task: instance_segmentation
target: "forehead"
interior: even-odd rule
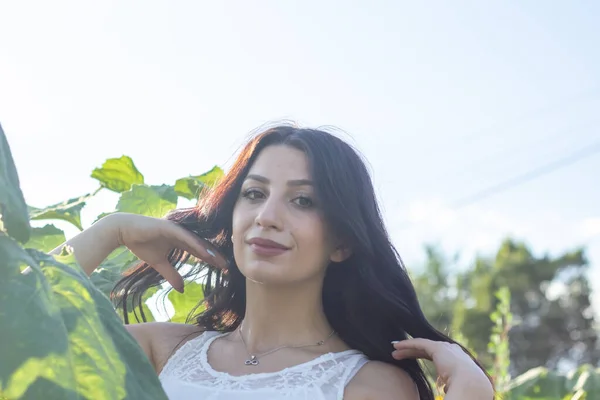
[[[257,174],[273,180],[278,179],[284,179],[288,180],[295,179],[311,179],[310,166],[306,154],[302,151],[292,147],[284,145],[271,145],[262,150],[249,170],[249,174]]]

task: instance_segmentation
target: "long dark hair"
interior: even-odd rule
[[[391,355],[392,348],[391,341],[413,337],[455,343],[452,339],[435,329],[426,319],[420,307],[415,290],[401,259],[390,240],[382,219],[369,173],[357,151],[336,136],[320,130],[298,128],[284,125],[271,128],[253,137],[242,150],[228,173],[213,189],[200,196],[197,206],[172,212],[166,217],[197,235],[212,242],[229,261],[229,269],[222,270],[205,263],[197,263],[187,277],[205,273],[203,310],[194,316],[195,324],[204,329],[225,332],[235,330],[245,316],[245,278],[239,270],[233,257],[232,232],[232,213],[246,175],[260,152],[269,145],[286,145],[304,151],[309,161],[317,197],[328,226],[352,250],[352,255],[343,262],[331,264],[326,271],[322,295],[324,310],[330,324],[347,345],[362,352],[371,359],[393,364],[405,370],[417,384],[421,399],[434,400],[432,389],[420,364],[414,360],[394,360]],[[165,280],[144,262],[128,270],[112,291],[117,306],[122,308],[127,323],[127,306],[141,307],[142,294],[149,288],[162,284]],[[189,254],[174,249],[169,256],[176,269],[189,262]]]

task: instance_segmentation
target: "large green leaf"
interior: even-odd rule
[[[194,199],[198,197],[201,189],[206,186],[211,187],[215,185],[224,175],[223,170],[216,166],[209,171],[201,175],[182,178],[177,180],[174,188],[177,195],[190,199]]]
[[[115,158],[107,159],[101,167],[93,170],[91,177],[97,179],[103,187],[118,193],[130,190],[133,184],[144,184],[144,177],[136,167],[133,161],[130,157],[124,155],[119,158]]]
[[[32,248],[47,253],[54,249],[66,241],[64,232],[51,224],[48,224],[41,228],[34,227],[29,241],[23,246],[26,248]]]
[[[20,188],[18,175],[7,139],[0,124],[0,228],[23,244],[29,240],[30,230],[27,208],[22,192]]]
[[[97,290],[81,270],[58,262],[46,254],[33,250],[25,251],[8,237],[0,235],[0,328],[1,332],[0,351],[2,358],[0,365],[0,398],[60,400],[144,398],[142,399],[167,399],[151,364],[136,341],[125,329],[107,298]],[[30,267],[25,274],[20,272],[23,264]]]
[[[29,215],[31,220],[63,220],[69,222],[82,231],[83,229],[81,222],[81,210],[85,207],[87,200],[93,197],[93,194],[86,194],[84,196],[73,198],[63,202],[41,209],[29,207]]]
[[[192,281],[186,281],[185,283],[184,294],[173,290],[168,294],[168,298],[174,308],[174,314],[170,321],[172,322],[185,323],[187,318],[190,313],[204,298],[202,287],[200,284]],[[203,306],[201,306],[196,311],[201,311]]]
[[[166,185],[155,186],[141,185],[133,185],[131,190],[122,193],[116,208],[118,211],[138,214],[160,218],[164,216],[170,211],[174,209],[177,205],[177,196],[172,186]]]

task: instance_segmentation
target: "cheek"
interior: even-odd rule
[[[321,264],[329,258],[329,249],[327,235],[320,218],[314,217],[312,218],[308,218],[302,222],[298,221],[298,225],[295,231],[295,237],[301,257],[306,261],[311,261],[311,263]]]
[[[235,208],[232,217],[232,240],[234,248],[239,247],[240,242],[244,239],[244,233],[245,229],[242,214]]]
[[[241,227],[238,221],[234,218],[232,222],[233,222],[232,229],[232,236],[231,238],[233,246],[233,257],[239,268],[241,262],[243,258],[241,253],[240,253],[243,248],[244,238],[244,231]]]

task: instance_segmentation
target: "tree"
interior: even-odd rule
[[[413,281],[418,295],[420,304],[425,314],[432,323],[441,330],[445,331],[450,328],[452,321],[452,313],[454,305],[456,301],[456,291],[451,282],[452,277],[449,271],[450,263],[455,260],[448,260],[441,251],[434,246],[426,244],[425,249],[427,260],[422,271],[413,277]]]
[[[507,238],[501,244],[495,256],[490,258],[478,257],[474,264],[461,273],[451,273],[448,267],[434,266],[444,259],[438,252],[425,248],[428,258],[423,271],[416,275],[415,280],[426,314],[439,329],[460,332],[467,340],[468,346],[476,352],[484,364],[491,366],[492,360],[487,348],[493,324],[489,316],[496,308],[498,300],[494,294],[502,287],[507,287],[511,294],[511,309],[515,324],[509,332],[511,359],[511,375],[515,375],[537,366],[544,366],[552,370],[562,367],[571,367],[584,363],[597,365],[600,358],[598,346],[598,335],[594,327],[594,315],[590,299],[591,292],[586,275],[588,263],[582,248],[553,258],[547,255],[535,257],[525,244]],[[440,292],[438,277],[451,286]]]

